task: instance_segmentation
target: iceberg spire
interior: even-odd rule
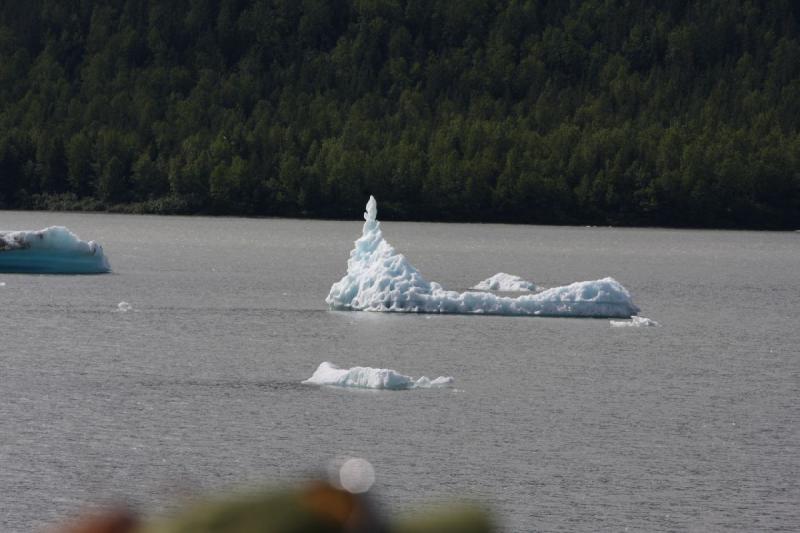
[[[377,203],[374,196],[370,195],[366,208],[366,212],[364,214],[364,219],[368,222],[373,221],[377,221]]]
[[[446,291],[438,283],[427,281],[408,260],[383,238],[377,218],[377,202],[371,195],[364,214],[365,221],[361,237],[356,241],[347,263],[347,272],[341,280],[333,284],[326,301],[332,310],[344,310],[513,315],[628,318],[640,311],[632,302],[629,292],[615,280],[609,277],[594,281],[577,282],[566,286],[552,288],[539,293],[515,297],[502,297],[491,293]]]
[[[332,286],[326,301],[332,309],[355,310],[367,309],[374,310],[417,310],[404,308],[412,301],[409,297],[419,292],[431,292],[432,285],[425,281],[416,269],[384,239],[377,218],[377,202],[371,195],[364,214],[365,221],[361,237],[356,241],[348,259],[346,276]]]

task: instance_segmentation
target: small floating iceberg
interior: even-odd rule
[[[376,200],[371,196],[367,205],[362,235],[356,242],[348,261],[346,275],[332,286],[326,300],[332,310],[505,315],[518,316],[585,317],[606,318],[629,318],[639,312],[627,290],[613,278],[608,277],[594,281],[577,282],[563,287],[556,287],[534,294],[511,297],[482,292],[460,292],[444,290],[439,283],[427,281],[408,260],[383,238],[377,218]]]
[[[366,367],[355,367],[348,369],[342,369],[329,362],[323,362],[309,379],[302,381],[303,384],[319,385],[371,389],[402,390],[425,388],[440,388],[451,387],[454,382],[452,377],[439,377],[433,380],[424,376],[416,380],[412,377],[397,373],[396,370]]]
[[[503,291],[510,292],[533,291],[539,290],[536,284],[532,282],[523,279],[517,276],[501,272],[476,284],[472,289],[484,291]]]
[[[37,231],[12,231],[0,232],[0,272],[28,273],[77,274],[86,274],[105,273],[110,271],[110,265],[101,245],[94,241],[82,241],[67,228],[60,226],[53,226]]]
[[[611,320],[610,323],[611,327],[660,327],[659,323],[649,318],[638,316],[634,316],[629,320]]]

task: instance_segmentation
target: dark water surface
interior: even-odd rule
[[[58,223],[103,244],[115,274],[100,276],[0,275],[0,517],[0,531],[33,531],[92,504],[126,500],[148,513],[161,512],[182,495],[235,487],[293,482],[323,470],[329,460],[344,453],[367,458],[376,468],[375,494],[391,509],[401,510],[462,498],[489,503],[505,531],[797,531],[800,519],[800,233],[777,233],[399,223],[383,223],[384,236],[429,278],[451,289],[463,289],[501,270],[550,286],[611,275],[627,286],[644,315],[662,323],[662,328],[612,328],[607,320],[404,315],[328,312],[323,301],[332,283],[342,277],[352,241],[360,234],[361,223],[0,212],[0,229],[36,229]],[[413,376],[453,375],[457,389],[386,392],[340,390],[299,385],[326,359],[342,366],[390,367]],[[130,302],[133,311],[117,312],[120,301]]]

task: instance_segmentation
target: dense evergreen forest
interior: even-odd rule
[[[772,228],[800,228],[800,2],[789,0],[653,0],[539,0],[0,0],[0,208],[117,210],[133,212],[358,217],[369,192],[378,197],[384,218],[563,223]]]

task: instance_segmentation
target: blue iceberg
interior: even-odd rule
[[[101,245],[93,241],[82,241],[67,228],[60,226],[53,226],[37,231],[10,231],[0,232],[0,272],[9,273],[85,274],[107,273],[111,270],[110,265]]]
[[[383,238],[377,218],[377,206],[374,198],[370,197],[364,217],[365,221],[361,237],[356,241],[347,264],[347,274],[332,286],[326,300],[331,310],[430,313],[476,314],[527,316],[618,318],[629,318],[639,312],[639,308],[633,304],[630,294],[619,282],[609,277],[593,281],[576,282],[566,286],[550,288],[541,292],[514,297],[496,295],[488,292],[460,292],[445,290],[440,284],[426,280],[410,262]]]

